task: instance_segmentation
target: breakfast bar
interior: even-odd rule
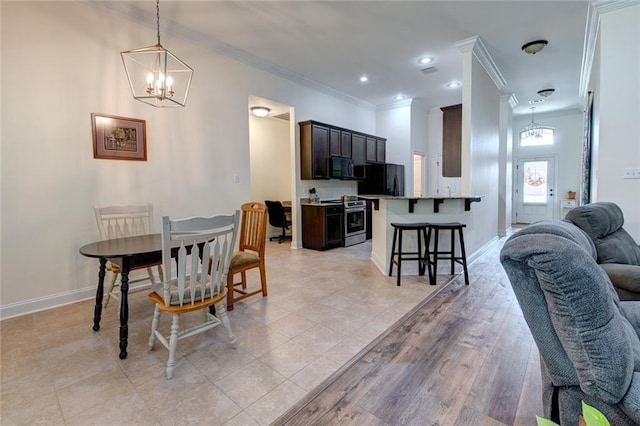
[[[473,232],[474,228],[473,217],[470,212],[472,207],[472,203],[481,201],[482,196],[472,195],[445,197],[417,197],[395,196],[360,195],[359,198],[371,201],[373,205],[372,214],[372,246],[371,259],[384,275],[389,269],[390,253],[392,248],[393,230],[391,223],[414,223],[419,222],[436,223],[459,222],[467,225],[465,232]],[[408,235],[403,244],[408,251],[417,250],[417,242],[414,235]],[[418,275],[418,264],[407,264],[407,268],[403,267],[403,274],[410,275]]]

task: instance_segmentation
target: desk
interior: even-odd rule
[[[98,286],[96,294],[96,304],[94,310],[94,323],[93,327],[95,331],[99,330],[102,308],[106,262],[111,261],[121,266],[121,297],[120,320],[120,359],[124,359],[128,356],[126,350],[128,342],[128,288],[129,274],[131,270],[162,264],[162,241],[161,234],[152,234],[139,236],[100,241],[83,246],[78,250],[82,255],[93,258],[99,258],[100,264],[98,278]],[[180,242],[176,241],[174,247],[177,251]]]

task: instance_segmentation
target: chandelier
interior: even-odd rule
[[[542,137],[543,131],[543,127],[539,124],[535,122],[534,117],[534,113],[535,107],[531,107],[531,117],[532,115],[531,121],[521,132],[522,135],[527,138],[538,138]]]
[[[163,47],[160,42],[159,5],[159,0],[156,0],[157,45],[120,52],[134,99],[156,107],[184,107],[190,86],[193,73],[193,69]]]

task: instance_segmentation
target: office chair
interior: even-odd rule
[[[282,230],[282,234],[276,237],[270,237],[269,240],[272,241],[276,238],[280,244],[286,239],[290,239],[292,237],[286,235],[286,231],[292,223],[291,221],[287,220],[284,208],[280,201],[270,201],[266,200],[265,204],[268,210],[268,216],[269,224],[274,227],[281,228]]]

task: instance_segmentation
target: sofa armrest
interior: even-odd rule
[[[634,265],[611,263],[601,264],[600,265],[605,272],[606,272],[621,300],[640,300],[640,266]]]

